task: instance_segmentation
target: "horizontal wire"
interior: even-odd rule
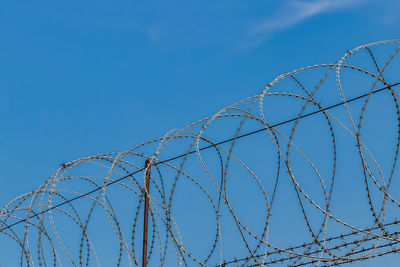
[[[219,142],[214,144],[202,147],[197,150],[193,150],[183,154],[161,161],[156,162],[152,165],[157,165],[169,162],[197,152],[201,151],[217,146],[239,139],[255,134],[298,120],[303,119],[308,117],[322,112],[348,103],[358,100],[365,97],[385,90],[400,85],[400,82],[398,82],[387,86],[356,97],[350,99],[327,107],[304,115],[298,116],[294,118],[263,128],[228,139]],[[101,187],[96,188],[84,194],[75,197],[60,203],[56,205],[34,214],[25,219],[20,220],[16,222],[6,226],[0,229],[0,232],[11,228],[23,222],[25,222],[40,215],[76,200],[87,196],[102,189],[111,185],[119,182],[129,177],[145,170],[147,168],[142,168],[138,170],[120,178],[112,181]]]
[[[289,247],[285,249],[278,250],[274,247],[275,251],[259,254],[254,255],[250,257],[237,258],[233,260],[222,262],[226,265],[237,263],[243,261],[249,261],[249,260],[266,256],[270,256],[274,254],[279,254],[283,252],[289,251],[293,252],[293,250],[301,249],[310,246],[318,244],[318,242],[330,242],[338,239],[342,239],[360,234],[360,231],[355,231],[347,234],[343,234],[328,238],[326,240],[322,240],[305,243],[293,247]],[[363,229],[363,231],[367,231],[369,232],[380,229],[383,227],[386,227],[396,225],[400,223],[396,218],[394,221],[376,227]],[[322,251],[312,251],[305,255],[309,256],[320,252]],[[374,237],[367,241],[375,240],[381,237]],[[288,258],[284,260],[286,261],[297,257],[298,256],[293,256],[293,258]],[[400,232],[393,232],[388,235],[394,235]],[[342,244],[342,245],[336,247],[347,246]],[[219,264],[214,266],[219,267]],[[345,244],[349,245],[351,242]],[[301,252],[295,252],[299,254]],[[281,260],[276,260],[279,261]]]

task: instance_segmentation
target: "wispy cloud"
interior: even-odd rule
[[[262,19],[248,31],[248,35],[263,37],[263,39],[267,38],[277,31],[283,30],[289,28],[298,24],[304,20],[316,15],[319,14],[336,10],[353,7],[365,1],[362,0],[315,0],[311,1],[301,0],[295,0],[293,1],[281,1],[285,3],[273,14],[266,18]]]

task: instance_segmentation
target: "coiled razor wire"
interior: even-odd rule
[[[15,264],[22,266],[139,266],[141,261],[144,197],[149,194],[149,245],[147,261],[150,266],[195,266],[259,266],[279,264],[289,266],[333,266],[366,260],[398,252],[400,248],[398,215],[400,184],[397,168],[400,136],[399,79],[400,62],[399,58],[400,40],[391,40],[362,45],[348,52],[335,63],[310,66],[279,75],[259,94],[242,100],[184,128],[171,130],[163,137],[145,142],[123,152],[113,152],[90,156],[64,163],[38,189],[17,197],[3,207],[0,214],[1,253],[15,253]],[[145,160],[150,160],[151,175],[149,192],[145,188]]]

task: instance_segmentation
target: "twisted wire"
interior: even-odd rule
[[[0,212],[0,243],[18,251],[19,255],[15,260],[21,266],[100,266],[104,265],[138,266],[140,261],[143,201],[147,193],[150,201],[149,248],[147,258],[149,264],[162,266],[177,265],[224,266],[232,264],[243,266],[259,266],[281,264],[292,266],[333,266],[376,258],[400,251],[398,222],[395,218],[400,206],[397,167],[400,142],[400,111],[396,89],[400,84],[398,80],[400,40],[388,40],[360,46],[348,52],[335,63],[310,66],[280,75],[267,85],[260,94],[246,98],[184,128],[171,130],[163,137],[142,143],[126,151],[99,154],[64,163],[37,189],[17,197],[4,206]],[[148,158],[151,162],[150,192],[146,192],[144,162]],[[347,206],[355,208],[352,213],[346,210]],[[392,117],[379,117],[381,112]],[[296,229],[294,236],[291,228]]]

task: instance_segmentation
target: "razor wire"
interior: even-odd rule
[[[244,99],[184,128],[171,130],[163,137],[147,141],[122,152],[111,152],[82,158],[64,163],[37,189],[17,197],[3,207],[0,213],[0,245],[19,252],[15,260],[21,266],[139,266],[141,257],[142,212],[145,195],[149,195],[150,205],[149,209],[150,243],[147,260],[151,266],[194,266],[255,266],[274,265],[299,266],[333,266],[362,261],[395,253],[400,250],[398,221],[396,217],[399,211],[397,162],[399,153],[400,121],[399,95],[396,90],[398,82],[400,40],[391,40],[362,45],[348,52],[335,63],[314,65],[279,75],[259,94]],[[151,160],[150,192],[145,189],[145,160]]]

